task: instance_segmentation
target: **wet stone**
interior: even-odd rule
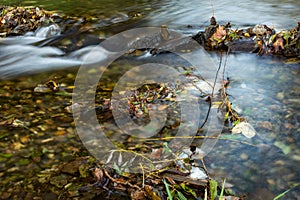
[[[284,99],[284,93],[283,92],[279,92],[277,95],[277,98],[281,100]]]
[[[50,200],[57,199],[57,195],[51,192],[50,193],[46,193],[42,194],[42,199],[46,200]],[[40,199],[38,197],[34,199]]]
[[[78,174],[79,170],[79,167],[83,164],[81,160],[77,160],[73,161],[63,165],[61,169],[61,172],[72,175],[74,176]]]
[[[50,178],[50,183],[55,186],[59,188],[61,188],[65,186],[68,182],[68,176],[63,174],[61,175]]]
[[[245,153],[242,153],[240,156],[241,159],[244,160],[248,160],[249,156]]]

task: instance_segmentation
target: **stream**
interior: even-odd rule
[[[74,75],[92,47],[107,38],[119,32],[141,27],[159,27],[164,23],[171,29],[188,36],[196,33],[208,25],[212,12],[211,2],[195,0],[187,1],[180,0],[164,1],[132,0],[118,1],[114,0],[92,1],[75,0],[71,1],[37,1],[3,0],[5,5],[37,6],[71,16],[96,16],[100,18],[88,26],[92,31],[70,35],[62,34],[63,38],[49,42],[48,38],[60,37],[60,31],[49,33],[50,28],[27,34],[26,36],[8,38],[0,41],[0,144],[0,182],[4,184],[2,194],[10,196],[15,186],[24,184],[27,174],[34,175],[59,164],[60,160],[66,161],[75,154],[89,155],[78,140],[71,115],[64,117],[60,114],[64,112],[60,105],[70,105],[71,97],[57,96],[53,99],[49,94],[34,95],[32,89],[52,77],[59,79],[63,76],[65,85],[74,85]],[[246,118],[256,131],[256,136],[250,139],[240,134],[228,136],[230,140],[219,139],[213,151],[204,158],[211,176],[220,181],[225,177],[229,188],[237,194],[244,194],[251,199],[270,199],[300,183],[300,67],[299,60],[237,52],[230,54],[227,60],[225,76],[230,79],[228,93],[233,108]],[[219,23],[231,22],[232,26],[238,28],[246,28],[262,23],[279,30],[294,28],[300,19],[300,0],[227,1],[213,0],[214,15]],[[23,126],[9,127],[1,126],[10,119],[9,110],[14,117],[31,123]],[[115,77],[120,77],[121,70],[116,69],[110,76],[104,78],[107,83],[102,88],[111,88]],[[283,199],[300,199],[300,186],[291,189]],[[114,53],[100,47],[101,57],[95,57],[95,63],[109,58]],[[217,64],[220,58],[217,53],[209,51],[209,55]],[[168,64],[174,62],[167,54],[161,54]],[[158,58],[147,57],[144,61],[152,61]],[[57,115],[47,115],[47,112],[57,112]],[[35,139],[42,143],[42,147],[34,142]],[[37,160],[30,164],[29,157]],[[30,183],[28,187],[34,187],[35,183]],[[78,150],[67,146],[77,146]],[[121,59],[120,66],[126,62]],[[54,135],[57,139],[48,139]],[[42,135],[39,131],[48,132]],[[16,91],[13,95],[8,91]],[[46,191],[44,197],[51,192]],[[38,45],[45,41],[45,45]],[[57,148],[50,147],[55,144]]]

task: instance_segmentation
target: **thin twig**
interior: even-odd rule
[[[208,119],[212,104],[213,96],[214,96],[214,92],[217,80],[218,75],[222,65],[222,53],[221,51],[219,66],[218,65],[218,70],[217,70],[214,82],[212,89],[211,96],[211,98],[209,102],[209,107],[207,112],[206,117],[204,121],[201,125],[199,129],[203,128],[203,127],[206,123]]]
[[[214,82],[211,96],[213,97],[214,93],[214,91],[216,84],[218,75],[222,65],[222,59],[223,61],[222,55],[223,55],[221,50],[220,54],[221,52],[220,56],[220,60],[217,72],[216,73],[215,79]]]
[[[222,89],[225,100],[226,105],[228,108],[228,102],[229,104],[226,92],[225,83],[224,84],[225,80],[225,74],[226,66],[229,54],[230,48],[228,48],[228,50],[226,54],[226,57],[224,63],[222,75],[222,80],[223,84],[222,85]],[[223,104],[224,106],[224,103]]]
[[[212,9],[212,15],[214,18],[214,8],[212,0],[210,0],[211,5]]]
[[[222,74],[222,78],[224,81],[225,77],[225,74],[227,62],[229,56],[230,48],[229,46],[227,53],[226,54],[226,58],[225,58],[223,70]],[[224,88],[225,90],[225,87]]]
[[[232,142],[244,144],[250,146],[256,147],[256,145],[246,142],[238,140],[236,140],[228,138],[224,138],[217,136],[180,136],[182,137],[178,136],[168,136],[170,137],[156,138],[148,138],[150,139],[146,138],[145,138],[139,140],[146,141],[160,141],[164,140],[179,139],[191,139],[189,138],[198,139],[215,139],[231,141]]]
[[[200,158],[205,174],[206,172],[207,177],[210,177],[208,171],[204,162],[204,161],[203,157]]]
[[[139,190],[141,190],[141,188],[136,185],[134,185],[127,181],[126,182],[118,181],[119,180],[112,178],[114,177],[111,177],[107,170],[104,169],[103,171],[107,178],[111,180],[112,182],[122,185],[127,185],[131,187],[131,188],[135,188]]]
[[[238,120],[239,120],[239,119],[238,115],[234,113],[234,110],[232,110],[231,105],[231,103],[229,101],[228,96],[226,92],[226,87],[224,82],[222,85],[222,90],[224,99],[222,104],[220,105],[219,109],[223,107],[225,105],[227,107],[227,111],[230,115],[233,121]],[[223,83],[225,79],[225,74],[227,61],[229,56],[230,48],[229,46],[227,53],[226,52],[226,56],[223,69],[222,77]]]
[[[146,187],[145,186],[145,175],[144,168],[141,163],[139,163],[142,170],[143,175],[142,176],[142,188]]]

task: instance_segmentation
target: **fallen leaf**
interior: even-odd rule
[[[155,159],[157,160],[161,158],[163,149],[161,148],[155,148],[157,149],[152,149],[152,151],[150,155],[150,158]]]
[[[149,186],[150,185],[145,185],[145,190],[147,197],[148,197],[153,200],[161,200],[161,198],[153,191],[153,187]]]
[[[232,129],[232,134],[235,134],[242,133],[245,137],[250,138],[254,137],[256,135],[256,131],[255,130],[252,126],[252,125],[246,122],[242,122],[238,124]]]
[[[275,48],[275,52],[278,52],[280,48],[281,49],[284,49],[284,44],[283,43],[284,41],[282,37],[280,37],[274,42],[273,47]]]
[[[272,130],[273,129],[273,125],[268,121],[262,121],[258,122],[259,129],[260,128],[268,130]]]
[[[30,135],[27,135],[22,137],[21,136],[20,140],[22,144],[24,144],[30,139]]]
[[[25,145],[24,145],[19,142],[16,142],[12,144],[13,149],[17,150],[21,150],[20,149],[25,147]]]
[[[227,33],[224,27],[225,26],[218,26],[215,33],[213,34],[211,38],[213,39],[211,40],[215,40],[219,42],[220,42],[224,40]]]
[[[58,136],[67,134],[66,133],[66,131],[64,130],[60,130],[56,131],[55,135]]]
[[[244,32],[244,36],[247,38],[251,37],[250,36],[250,34],[246,32],[245,34]]]
[[[291,129],[296,127],[292,124],[290,123],[285,123],[284,126],[286,129]]]
[[[136,190],[138,191],[132,191],[131,194],[131,199],[134,200],[146,200],[145,193],[145,192],[141,190]]]
[[[290,153],[291,151],[291,147],[287,145],[280,141],[277,141],[273,144],[276,146],[282,150],[282,151],[285,155]]]

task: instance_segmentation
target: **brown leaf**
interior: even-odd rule
[[[150,157],[152,159],[156,159],[156,160],[160,159],[162,155],[162,150],[164,149],[160,148],[156,148],[158,149],[152,149],[152,151]]]
[[[224,27],[225,26],[218,26],[215,33],[212,35],[211,39],[214,40],[218,41],[219,42],[225,39],[224,36],[226,36],[227,33]]]
[[[290,123],[285,123],[284,126],[286,129],[291,129],[296,127],[292,124]]]
[[[273,125],[268,121],[259,121],[257,124],[259,128],[265,129],[268,130],[272,130],[273,129]]]
[[[93,173],[98,183],[99,182],[102,180],[103,176],[103,172],[100,168],[96,167]]]
[[[131,194],[131,199],[134,200],[146,200],[145,193],[143,190],[139,190],[135,191],[132,191]]]
[[[21,136],[20,140],[22,144],[23,144],[27,143],[30,138],[30,135],[27,135],[22,137]]]
[[[278,52],[280,47],[280,49],[284,49],[284,44],[283,43],[284,41],[282,37],[281,37],[277,38],[278,39],[274,42],[273,47],[275,48],[275,52]]]
[[[150,179],[152,180],[148,180],[150,181],[152,185],[157,185],[161,183],[161,180],[159,179]]]

